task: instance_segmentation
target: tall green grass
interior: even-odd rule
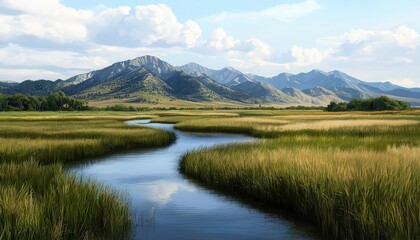
[[[9,163],[0,164],[0,239],[123,239],[129,236],[131,224],[131,218],[126,200],[118,193],[93,181],[84,181],[64,171],[60,164],[41,166],[33,160],[19,164]]]
[[[123,195],[109,188],[95,182],[81,179],[63,170],[62,163],[105,154],[120,150],[134,148],[156,147],[166,145],[175,140],[174,135],[160,130],[128,126],[121,120],[134,118],[135,115],[128,116],[122,115],[117,117],[90,115],[86,113],[80,116],[74,115],[59,118],[60,114],[49,115],[45,117],[39,114],[28,116],[10,113],[13,116],[0,116],[0,239],[122,239],[129,238],[132,221],[128,205]]]
[[[135,148],[157,147],[169,144],[175,138],[173,134],[159,130],[125,125],[123,122],[114,120],[102,120],[90,120],[68,121],[64,122],[58,121],[9,122],[1,122],[0,129],[0,162],[8,162],[25,161],[28,159],[33,158],[41,163],[46,164],[58,162],[66,162],[88,157],[98,156],[119,150]]]
[[[188,176],[199,180],[209,187],[238,194],[261,202],[274,207],[291,210],[316,222],[321,228],[326,238],[349,239],[416,239],[420,234],[420,137],[420,124],[401,126],[385,126],[342,128],[326,130],[310,130],[286,131],[276,135],[274,139],[266,139],[251,143],[222,146],[211,149],[203,149],[187,153],[180,162],[180,171]]]

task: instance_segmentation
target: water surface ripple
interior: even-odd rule
[[[188,151],[199,148],[237,142],[252,141],[253,138],[240,135],[222,134],[208,134],[186,133],[174,129],[172,124],[149,123],[144,120],[127,121],[127,124],[144,126],[172,131],[176,134],[176,140],[171,146],[148,150],[138,150],[114,154],[69,166],[71,170],[86,177],[93,178],[128,194],[131,207],[137,214],[136,226],[133,233],[133,239],[276,239],[319,239],[318,231],[307,224],[281,214],[265,209],[257,209],[251,204],[245,203],[204,188],[185,178],[178,171],[178,164],[180,157]]]

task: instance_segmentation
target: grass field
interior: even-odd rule
[[[220,132],[243,133],[259,137],[268,138],[252,143],[223,146],[212,149],[202,149],[186,154],[180,163],[180,170],[188,176],[199,180],[206,185],[212,188],[241,195],[277,208],[288,209],[314,221],[321,227],[325,237],[344,239],[415,239],[420,233],[420,111],[404,112],[358,113],[329,114],[322,112],[277,112],[237,113],[239,117],[229,117],[222,119],[204,117],[191,119],[187,118],[177,123],[176,127],[183,130],[203,132]]]
[[[112,114],[99,112],[83,113],[9,113],[0,113],[0,239],[123,239],[129,237],[131,225],[131,216],[124,196],[98,183],[90,181],[84,181],[70,174],[63,171],[62,163],[105,154],[119,150],[134,148],[157,147],[171,143],[175,139],[172,134],[163,131],[145,128],[126,126],[123,121],[128,119],[150,117],[131,113],[118,113]]]
[[[262,138],[256,142],[221,146],[211,149],[202,149],[186,154],[180,162],[180,169],[183,174],[198,180],[211,188],[240,195],[277,208],[288,209],[318,224],[327,238],[354,239],[414,239],[420,235],[420,111],[392,112],[354,112],[330,113],[317,111],[254,110],[176,110],[172,111],[149,111],[144,113],[112,112],[24,113],[0,113],[0,239],[71,239],[124,238],[131,225],[129,211],[122,195],[97,183],[82,181],[63,171],[60,163],[103,154],[122,149],[142,147],[157,147],[173,141],[173,135],[161,131],[123,125],[124,119],[149,118],[156,122],[175,123],[176,128],[187,131],[240,133]]]

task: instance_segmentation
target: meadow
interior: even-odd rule
[[[154,122],[173,123],[177,129],[194,132],[239,133],[260,138],[254,142],[221,146],[210,149],[198,149],[185,155],[179,162],[180,171],[187,177],[197,180],[210,188],[252,200],[272,207],[289,210],[318,225],[326,238],[353,239],[415,239],[420,233],[420,111],[354,112],[331,113],[319,111],[257,110],[182,110],[137,112],[92,112],[0,113],[0,230],[0,239],[113,239],[128,238],[132,221],[127,201],[122,194],[95,182],[82,180],[63,170],[62,163],[105,154],[123,149],[164,146],[174,141],[174,135],[162,131],[125,125],[124,121],[132,119],[149,118]]]
[[[181,172],[187,176],[198,180],[208,187],[254,200],[273,207],[289,210],[318,224],[326,238],[347,239],[414,239],[420,235],[420,111],[328,114],[324,112],[306,112],[285,113],[261,112],[255,114],[238,112],[238,117],[227,117],[223,119],[186,117],[175,125],[178,129],[201,132],[226,132],[247,134],[263,138],[257,142],[222,146],[211,149],[200,149],[185,155],[179,165]]]
[[[122,239],[129,238],[132,219],[129,207],[124,195],[108,187],[96,182],[88,180],[83,180],[63,170],[63,163],[80,160],[85,158],[98,156],[125,149],[157,147],[167,145],[175,140],[173,134],[158,130],[132,126],[128,126],[123,122],[128,119],[149,117],[136,114],[118,113],[119,114],[100,113],[24,113],[9,112],[0,114],[0,239]]]

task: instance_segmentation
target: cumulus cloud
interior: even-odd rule
[[[21,36],[34,36],[39,38],[62,42],[83,41],[91,41],[104,44],[110,44],[133,47],[157,45],[178,46],[190,47],[194,46],[197,40],[201,35],[201,29],[198,24],[191,20],[181,23],[169,7],[163,4],[142,6],[138,6],[134,8],[123,6],[115,8],[103,8],[98,12],[94,12],[90,10],[79,10],[65,6],[57,0],[43,0],[37,1],[15,0],[5,0],[0,2],[0,39],[14,40],[13,38]],[[13,11],[8,14],[1,14],[1,12]]]
[[[16,76],[13,80],[25,80],[29,74],[33,74],[33,78],[38,78],[41,73],[45,73],[45,78],[67,78],[74,74],[104,67],[114,62],[136,57],[147,54],[163,56],[168,52],[175,52],[194,47],[201,35],[201,29],[198,24],[191,20],[180,22],[169,7],[162,4],[131,7],[123,6],[112,8],[101,6],[93,10],[81,10],[65,6],[60,0],[41,0],[37,1],[15,0],[1,0],[0,5],[0,56],[1,80],[6,80],[14,71]]]
[[[410,88],[412,87],[416,87],[417,86],[415,81],[412,79],[408,78],[405,78],[401,79],[393,79],[387,80],[390,82],[397,85]]]
[[[99,13],[95,19],[91,24],[92,34],[93,41],[105,44],[109,44],[127,46],[179,46],[190,47],[194,46],[201,35],[201,29],[198,24],[191,20],[189,20],[184,23],[180,23],[175,15],[169,7],[162,4],[154,5],[138,6],[134,8],[126,7],[122,7],[110,9],[105,9]]]
[[[80,69],[100,68],[105,66],[110,63],[105,59],[100,57],[92,56],[87,56],[83,54],[70,51],[62,51],[58,50],[52,51],[46,51],[23,47],[15,44],[10,44],[0,49],[0,59],[7,59],[7,61],[1,61],[0,66],[34,67],[51,66],[62,66],[67,68]]]
[[[254,61],[263,59],[269,57],[272,53],[271,47],[267,44],[258,39],[254,38],[242,41],[232,36],[227,34],[224,29],[220,28],[216,28],[211,37],[205,41],[202,45],[198,46],[198,51],[206,51],[207,54],[217,54],[227,56],[230,58],[243,59],[244,61],[248,61],[252,60]]]
[[[294,45],[291,50],[291,56],[295,58],[295,62],[291,63],[300,66],[305,66],[320,63],[330,54],[331,50],[323,51],[319,50],[316,48],[305,48],[295,45]]]
[[[239,58],[235,58],[233,64],[238,67],[248,68],[258,72],[271,72],[290,71],[295,72],[306,71],[312,68],[317,68],[329,70],[337,69],[358,75],[367,80],[376,81],[390,81],[394,83],[409,87],[413,87],[417,84],[415,80],[416,64],[420,59],[420,36],[416,30],[406,26],[399,26],[392,30],[375,30],[355,29],[337,36],[322,38],[313,46],[309,47],[303,47],[295,44],[291,46],[290,50],[283,53],[273,53],[266,58],[250,62],[249,60],[246,65],[243,59]]]
[[[196,59],[205,59],[219,64],[218,66],[230,65],[239,69],[267,76],[277,74],[282,71],[300,72],[311,68],[338,69],[363,76],[368,71],[373,81],[388,80],[406,86],[414,86],[418,77],[417,64],[420,60],[420,35],[416,29],[403,25],[390,30],[377,30],[353,29],[340,35],[320,39],[312,46],[291,43],[289,50],[281,49],[274,49],[266,43],[252,36],[244,39],[234,37],[222,28],[218,28],[205,40],[202,36],[201,27],[193,20],[180,21],[171,9],[163,4],[136,6],[123,6],[111,8],[102,6],[90,10],[78,9],[65,6],[64,1],[56,0],[0,0],[0,61],[0,80],[36,78],[66,78],[77,73],[101,68],[115,62],[147,54],[154,55],[166,59],[173,59],[189,61]],[[271,21],[288,22],[321,9],[316,0],[302,0],[301,2],[289,4],[281,4],[259,11],[236,13],[225,12],[208,18],[214,21],[224,21],[232,25],[252,21],[256,26]]]
[[[207,18],[213,21],[235,20],[237,21],[250,20],[254,21],[259,20],[275,19],[274,20],[286,22],[287,21],[291,21],[295,19],[318,10],[322,8],[321,7],[316,0],[307,0],[302,2],[289,4],[281,4],[259,11],[239,13],[224,12],[217,15],[211,16]]]
[[[329,52],[325,57],[317,66],[321,68],[335,69],[339,69],[350,73],[355,72],[363,78],[368,80],[377,81],[390,81],[396,84],[411,87],[416,84],[416,64],[420,59],[420,36],[416,30],[403,25],[391,30],[377,30],[355,29],[337,36],[320,39],[318,43],[314,49],[321,52]]]
[[[28,48],[15,44],[8,44],[8,45],[0,49],[0,59],[6,59],[0,62],[0,80],[15,80],[17,81],[29,79],[65,79],[71,76],[92,70],[102,68],[112,63],[106,58],[100,56],[83,53],[79,53],[71,51],[59,50],[43,50]]]
[[[415,30],[405,26],[401,26],[391,31],[375,31],[371,30],[355,29],[340,35],[332,37],[327,37],[320,40],[316,46],[307,48],[296,45],[292,45],[291,50],[284,55],[289,56],[292,60],[281,63],[289,67],[287,68],[328,64],[332,66],[342,63],[348,62],[356,66],[357,63],[365,64],[371,62],[372,66],[392,64],[413,64],[415,57],[419,55],[418,48],[420,45],[420,36]]]
[[[405,55],[416,50],[420,45],[420,36],[415,30],[405,26],[400,26],[392,31],[387,30],[381,31],[364,30],[356,29],[338,36],[322,39],[321,42],[332,45],[336,48],[337,55],[358,56],[365,56],[374,55],[376,59],[381,58],[388,58],[392,56],[396,56],[400,58],[404,57],[399,55]]]
[[[226,33],[224,29],[221,28],[217,28],[213,33],[209,40],[207,42],[207,46],[215,50],[220,51],[232,50],[238,47],[241,43],[238,39],[236,39],[232,36],[230,36]]]
[[[57,0],[41,0],[37,1],[15,0],[2,0],[0,3],[0,13],[11,11],[11,14],[0,14],[0,38],[10,39],[17,36],[24,35],[29,35],[61,42],[78,41],[86,40],[88,33],[86,25],[93,17],[93,12],[84,10],[78,10],[64,6]]]

